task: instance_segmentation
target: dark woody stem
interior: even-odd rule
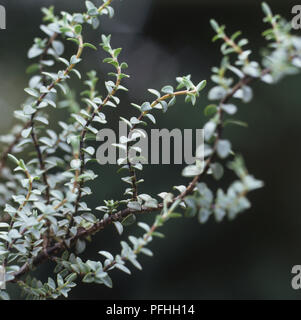
[[[80,160],[81,164],[80,169],[78,173],[78,177],[84,173],[85,167],[85,154],[84,150],[85,146],[85,141],[88,130],[89,125],[90,126],[97,114],[108,102],[116,93],[120,85],[121,79],[120,77],[121,73],[121,69],[122,68],[118,67],[117,72],[117,78],[114,89],[108,94],[104,100],[101,105],[99,105],[97,110],[94,110],[89,119],[87,120],[85,125],[81,133],[80,138]],[[84,185],[84,181],[82,178],[78,183],[77,181],[78,193],[77,198],[75,202],[75,209],[74,214],[71,219],[70,225],[72,225],[73,221],[73,216],[77,214],[78,212],[79,206],[82,196],[82,189]]]

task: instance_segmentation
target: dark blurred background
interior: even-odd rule
[[[301,240],[300,233],[301,221],[300,186],[301,170],[299,166],[301,155],[299,151],[301,105],[300,76],[292,76],[273,86],[258,83],[254,84],[255,98],[249,105],[239,104],[238,118],[249,123],[249,129],[237,127],[226,129],[225,133],[232,141],[234,148],[243,154],[250,172],[265,182],[265,187],[251,194],[252,208],[238,217],[235,221],[218,223],[212,220],[203,226],[194,219],[171,220],[164,228],[165,240],[156,239],[151,246],[155,254],[154,258],[140,257],[144,268],[142,272],[133,269],[132,277],[117,271],[111,272],[115,287],[111,290],[102,286],[80,284],[71,294],[71,299],[300,299],[301,293],[290,288],[292,265],[301,264]],[[226,25],[229,34],[241,29],[250,42],[249,47],[254,50],[254,58],[258,57],[259,48],[266,45],[260,33],[266,28],[263,22],[260,1],[190,0],[114,0],[113,5],[116,10],[115,18],[111,21],[105,17],[101,25],[102,32],[112,35],[113,47],[123,47],[122,59],[128,62],[131,79],[126,82],[130,92],[122,95],[123,101],[118,111],[114,109],[107,112],[110,121],[117,124],[118,116],[129,116],[133,111],[128,106],[130,101],[140,103],[150,98],[146,92],[147,88],[159,89],[165,84],[175,84],[175,76],[190,74],[195,82],[210,78],[212,66],[219,65],[221,59],[220,44],[210,42],[214,32],[209,25],[209,19],[213,18]],[[26,57],[34,36],[43,36],[39,29],[41,18],[40,7],[54,5],[56,10],[83,11],[85,1],[49,0],[0,0],[7,10],[7,30],[0,32],[0,134],[5,133],[14,124],[13,111],[24,101],[28,77],[24,71],[30,62]],[[168,128],[202,128],[205,121],[202,109],[209,103],[204,93],[195,108],[180,102],[165,115],[158,114],[158,126]],[[141,192],[154,194],[170,190],[170,186],[188,183],[180,176],[182,166],[146,166],[144,176],[146,182],[141,187]],[[120,199],[124,188],[114,166],[94,166],[100,177],[94,186],[97,195],[88,200],[92,208],[101,205],[100,199]],[[112,227],[99,234],[82,257],[98,259],[97,250],[107,250],[116,253],[120,251],[119,237]],[[101,64],[105,54],[86,49],[84,62],[80,66],[82,73],[96,68],[102,81],[109,69]],[[295,1],[269,0],[274,12],[280,13],[288,19],[292,18],[291,9]],[[94,43],[100,43],[99,33],[91,31],[87,36]],[[80,82],[75,79],[71,82],[78,95],[82,88]],[[126,230],[125,236],[139,232],[133,225]],[[43,278],[47,277],[48,267],[43,268],[39,276]],[[153,222],[153,217],[138,217],[141,221]],[[67,49],[66,55],[72,54],[73,48],[71,43]],[[221,187],[228,188],[228,177]],[[64,111],[60,111],[56,117],[64,117]]]

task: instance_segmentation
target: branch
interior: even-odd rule
[[[42,82],[45,87],[46,85],[46,76],[47,75],[43,74],[44,70],[44,66],[42,62],[43,62],[44,58],[47,56],[48,52],[48,51],[52,45],[54,41],[55,41],[59,34],[58,33],[54,33],[49,40],[41,56],[40,57],[39,63],[40,65],[40,73],[42,76]]]
[[[129,158],[130,147],[129,149],[128,144],[127,142],[127,163],[132,181],[131,180],[132,184],[133,195],[132,199],[133,201],[137,200],[138,193],[137,180],[135,168],[132,166],[132,162]],[[172,93],[173,94],[167,94],[159,98],[152,102],[150,106],[152,109],[158,104],[163,101],[167,100],[176,96],[178,96],[190,94],[194,94],[197,92],[195,88],[194,90],[184,90]],[[138,121],[140,121],[150,112],[148,111],[143,111],[138,118]],[[137,125],[135,123],[131,129],[130,128],[129,135],[136,129]]]
[[[177,201],[185,199],[188,195],[193,194],[195,188],[200,178],[207,173],[211,163],[215,156],[217,147],[217,143],[221,137],[222,133],[222,119],[223,111],[220,105],[227,103],[234,95],[238,90],[256,79],[249,76],[246,76],[238,82],[226,96],[220,101],[219,108],[219,124],[217,130],[217,137],[213,148],[213,152],[208,160],[207,158],[205,167],[202,173],[194,178],[185,190],[179,196],[175,197],[169,205],[170,206]],[[163,207],[163,203],[160,203],[157,208],[150,208],[142,207],[139,211],[127,208],[109,216],[96,223],[91,227],[87,229],[79,229],[77,235],[69,239],[71,246],[78,239],[93,235],[102,230],[107,226],[117,221],[121,221],[129,215],[132,214],[139,214],[148,213],[161,210]],[[66,248],[64,242],[60,242],[40,253],[33,263],[34,267],[47,260],[52,255],[61,251]],[[14,282],[30,270],[29,264],[24,264],[19,271],[14,274]],[[82,150],[87,128],[85,128],[82,133],[81,138],[81,144],[82,142],[81,150]],[[77,200],[77,208],[78,208],[81,195],[80,188]],[[271,70],[266,69],[262,71],[262,75],[269,73]],[[177,95],[183,94],[187,94],[187,91],[177,92]],[[170,94],[160,98],[161,99],[166,99],[170,97]],[[158,98],[152,105],[155,105],[160,102]],[[86,127],[88,127],[92,121],[93,120],[87,121]],[[139,118],[142,119],[146,112],[143,112]],[[84,159],[81,155],[82,164],[84,163]],[[106,102],[111,98],[108,95]],[[98,107],[101,108],[105,103]]]
[[[1,155],[0,164],[0,177],[2,171],[6,164],[8,153],[9,155],[12,151],[15,145],[17,145],[22,137],[21,132],[26,129],[31,125],[31,121],[27,121],[29,122],[25,123],[20,132],[16,135],[14,140]],[[41,56],[39,61],[40,67],[40,74],[42,75],[44,68],[42,62],[47,54],[53,42],[58,37],[58,33],[54,33],[54,34],[49,40]],[[43,75],[43,77],[42,81],[45,86],[45,75]]]
[[[211,155],[207,160],[203,172],[199,175],[195,177],[189,185],[175,200],[180,199],[184,200],[183,199],[187,196],[193,193],[194,189],[196,186],[201,177],[207,173],[210,167],[210,165],[214,159],[216,155],[217,148],[218,142],[221,138],[223,129],[223,125],[222,121],[223,115],[223,110],[221,107],[222,105],[227,103],[235,94],[236,92],[244,86],[257,79],[250,76],[246,76],[240,80],[224,98],[220,101],[218,111],[219,118],[219,122],[217,128],[217,136],[213,147],[213,151]],[[271,72],[269,69],[264,69],[262,72],[262,76]]]
[[[0,160],[0,177],[3,169],[6,165],[7,157],[9,153],[11,153],[14,147],[14,146],[18,144],[22,136],[21,137],[21,132],[26,129],[31,125],[31,121],[26,122],[21,130],[16,136],[13,142],[9,145],[5,151],[3,151]],[[47,54],[53,42],[58,37],[58,33],[54,33],[52,37],[49,40],[44,50],[40,59],[40,63],[44,58]],[[101,13],[104,9],[110,5],[113,0],[109,0],[106,2],[98,8],[98,13]],[[42,74],[43,70],[43,66],[40,66],[40,71]],[[91,16],[87,15],[86,17],[87,19],[91,18]],[[43,74],[43,82],[45,82],[44,77],[45,77]],[[50,90],[51,89],[55,86],[50,86]],[[44,99],[46,95],[42,98],[42,100]],[[73,66],[70,71],[73,69],[74,65]]]
[[[117,78],[114,89],[107,95],[105,99],[91,115],[91,117],[87,120],[85,125],[81,133],[80,138],[80,162],[81,160],[80,174],[81,176],[84,172],[85,166],[85,154],[84,149],[85,145],[85,141],[88,128],[90,126],[98,112],[100,111],[116,93],[121,82],[121,78],[120,77],[121,73],[121,69],[119,66],[117,69]],[[75,210],[74,214],[75,216],[78,212],[79,206],[81,200],[82,194],[82,189],[84,184],[84,180],[82,179],[79,184],[78,187],[78,193],[77,198],[75,204]]]
[[[84,238],[95,234],[114,222],[122,220],[131,214],[140,214],[149,213],[162,210],[163,206],[162,202],[155,208],[150,208],[142,207],[141,210],[135,210],[127,208],[109,216],[107,218],[95,223],[93,226],[87,229],[80,229],[77,234],[69,239],[71,245],[75,243],[77,239]],[[206,174],[216,153],[217,143],[222,134],[222,121],[223,110],[219,106],[219,114],[220,120],[218,128],[218,134],[213,148],[213,152],[209,159],[207,159],[205,167],[202,173],[194,178],[184,191],[176,197],[173,200],[169,205],[170,206],[177,201],[186,199],[185,198],[189,195],[193,194],[195,187],[202,176]],[[59,242],[40,253],[34,261],[32,265],[37,266],[47,260],[48,260],[51,255],[57,254],[66,248],[65,242]],[[246,76],[237,83],[232,89],[220,102],[220,106],[228,102],[238,90],[256,79],[249,76]],[[17,273],[14,274],[14,279],[10,282],[14,282],[26,273],[30,271],[30,267],[26,262]],[[262,71],[262,76],[270,72],[269,68]],[[183,94],[184,91],[180,93]]]
[[[30,127],[32,128],[31,135],[38,157],[40,166],[40,168],[43,172],[43,180],[46,187],[46,203],[49,204],[50,198],[50,187],[45,169],[46,169],[43,157],[37,137],[35,132],[34,119],[37,113],[38,113],[38,109],[36,112],[32,114],[31,118]],[[59,78],[54,81],[48,86],[48,92],[43,93],[36,102],[34,106],[38,107],[48,94],[55,86],[57,84],[61,82],[63,78]],[[83,39],[81,35],[77,37],[79,41],[79,46],[77,52],[76,57],[78,60],[81,56],[83,51],[84,46],[83,45]],[[68,66],[64,72],[64,76],[66,76],[71,72],[75,65],[76,64],[70,64],[72,65]]]
[[[129,215],[134,213],[137,214],[149,213],[157,211],[163,209],[163,204],[159,204],[157,208],[143,208],[139,211],[134,210],[128,208],[111,215],[105,219],[102,220],[94,224],[91,228],[87,229],[80,229],[77,234],[68,240],[73,244],[80,238],[84,238],[88,236],[96,234],[98,232],[114,222],[122,220]],[[42,252],[35,258],[33,262],[33,266],[37,266],[44,262],[44,261],[49,259],[51,255],[58,254],[63,250],[67,248],[64,242],[59,242],[54,245],[48,248]],[[19,271],[14,274],[14,279],[8,282],[16,282],[19,278],[25,274],[30,271],[30,266],[26,262],[20,269]]]
[[[97,11],[99,12],[97,13],[101,13],[103,10],[104,9],[111,4],[112,0],[109,0],[104,3],[103,4],[103,5],[99,7]]]
[[[9,155],[12,151],[15,145],[17,145],[22,137],[21,132],[26,129],[31,125],[31,120],[26,123],[25,123],[20,132],[16,135],[14,140],[7,148],[2,154],[0,160],[0,177],[2,172],[2,171],[6,164],[8,153]],[[43,66],[42,62],[48,53],[49,50],[52,45],[52,44],[56,39],[58,37],[58,33],[54,33],[53,35],[49,40],[42,54],[41,54],[39,62],[40,66],[40,74],[42,75],[44,70],[44,66]],[[45,75],[43,75],[42,82],[44,86],[45,84]]]

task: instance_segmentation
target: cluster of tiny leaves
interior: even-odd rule
[[[252,60],[247,39],[239,39],[241,32],[228,36],[224,27],[211,19],[211,24],[216,34],[212,41],[220,40],[223,57],[219,67],[212,68],[211,80],[213,84],[207,96],[213,102],[204,109],[205,116],[209,118],[204,127],[205,144],[204,151],[205,162],[200,160],[203,154],[201,149],[196,150],[196,163],[183,169],[182,175],[192,180],[186,185],[175,186],[172,191],[151,195],[140,192],[143,170],[140,147],[134,143],[145,136],[141,128],[150,122],[156,124],[156,110],[166,112],[182,97],[194,106],[207,83],[204,79],[197,83],[193,82],[190,75],[177,77],[175,86],[167,85],[160,90],[148,89],[152,98],[142,103],[131,103],[138,113],[136,117],[119,117],[128,127],[130,135],[121,137],[115,147],[122,150],[124,156],[118,159],[119,172],[127,172],[121,179],[127,185],[119,200],[105,200],[96,208],[90,208],[85,198],[93,193],[87,183],[98,178],[88,163],[95,161],[95,149],[89,145],[89,140],[95,140],[98,132],[107,122],[105,113],[107,108],[118,108],[120,104],[119,91],[128,91],[123,81],[130,76],[125,71],[128,67],[127,63],[120,61],[121,48],[112,49],[111,36],[101,35],[101,47],[106,57],[103,62],[109,64],[113,70],[104,83],[105,92],[101,94],[97,90],[99,83],[96,71],[92,70],[83,81],[84,88],[80,102],[68,83],[73,74],[81,80],[80,66],[86,48],[97,50],[97,46],[84,41],[85,28],[90,25],[97,30],[103,15],[114,16],[111,0],[104,0],[101,6],[97,7],[90,1],[86,1],[86,12],[72,14],[65,12],[56,15],[53,7],[42,9],[44,24],[40,26],[45,38],[36,38],[28,53],[28,58],[39,61],[28,66],[27,73],[31,75],[28,86],[25,91],[28,96],[21,108],[14,113],[18,121],[9,134],[0,137],[3,149],[0,160],[0,271],[5,271],[4,284],[16,283],[28,299],[55,299],[61,296],[68,297],[68,293],[79,281],[101,284],[112,288],[111,271],[115,268],[130,275],[129,263],[140,270],[139,254],[154,255],[147,245],[156,237],[165,237],[159,230],[169,219],[196,216],[201,223],[205,223],[212,214],[218,222],[227,217],[231,220],[251,206],[247,196],[250,191],[262,187],[263,183],[248,173],[242,158],[233,151],[231,142],[223,137],[223,128],[228,125],[247,125],[232,117],[239,109],[230,99],[246,102],[252,101],[253,93],[250,83],[255,79],[270,84],[275,83],[286,75],[298,73],[301,67],[301,38],[291,34],[290,25],[279,16],[273,14],[267,4],[263,3],[264,19],[271,27],[262,34],[269,42],[262,62]],[[113,224],[121,237],[127,225],[137,222],[137,214],[149,213],[159,211],[151,225],[141,222],[136,223],[144,231],[140,236],[129,235],[128,241],[122,239],[120,253],[113,254],[100,247],[100,259],[83,261],[80,255],[86,250],[86,242],[91,240],[94,234]],[[221,189],[211,190],[201,179],[207,175],[216,180],[222,179],[226,167],[233,171],[237,178],[225,192]],[[45,283],[34,277],[33,271],[44,261],[55,261],[56,267]],[[58,122],[60,130],[56,131],[49,129],[51,109],[65,109],[70,118]],[[71,41],[76,48],[75,54],[70,57],[64,56],[65,44]],[[0,289],[0,298],[9,299],[8,291]]]

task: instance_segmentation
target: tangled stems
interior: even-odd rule
[[[141,210],[136,210],[127,208],[111,215],[95,223],[94,225],[87,229],[80,229],[76,235],[69,238],[67,242],[71,244],[72,247],[78,239],[83,239],[89,236],[94,235],[108,226],[117,221],[121,221],[132,214],[146,214],[162,210],[164,207],[164,203],[160,203],[156,208],[150,208],[142,207]],[[218,140],[221,139],[223,126],[222,121],[223,110],[219,107],[219,124],[217,130],[217,135],[211,156],[207,160],[203,172],[199,175],[195,177],[182,193],[170,201],[167,205],[169,207],[168,211],[168,215],[164,216],[167,219],[180,202],[184,200],[187,196],[192,195],[197,184],[200,180],[207,172],[216,154],[216,148]],[[33,265],[37,266],[45,261],[53,255],[57,255],[67,248],[64,242],[60,242],[46,249],[46,252],[41,252],[38,257],[34,259]],[[256,79],[249,76],[246,76],[237,83],[227,95],[220,101],[219,105],[225,104],[234,96],[237,91],[245,85],[249,84]],[[19,271],[14,274],[14,282],[29,271],[30,271],[29,264],[24,264]],[[157,105],[160,101],[172,98],[172,94],[168,94],[153,102],[152,106]],[[187,94],[187,91],[181,91],[173,93],[178,96]],[[154,232],[158,226],[158,222],[157,220],[151,230]],[[266,68],[261,74],[268,74],[270,71]],[[139,118],[142,119],[148,112],[143,112]],[[113,264],[107,267],[108,270]]]
[[[45,171],[45,165],[43,157],[39,143],[35,131],[35,125],[34,123],[35,117],[38,112],[37,110],[36,112],[32,114],[31,119],[30,125],[31,129],[31,136],[37,153],[41,171],[43,172],[43,177],[44,183],[46,186],[46,204],[48,204],[50,200],[50,184],[49,186],[47,175]],[[73,63],[65,69],[64,73],[64,77],[59,77],[54,81],[47,87],[47,92],[43,93],[39,98],[35,104],[36,105],[33,106],[38,107],[46,97],[51,90],[64,79],[68,76],[73,69],[77,63]],[[77,38],[79,42],[79,46],[76,55],[76,59],[79,60],[82,54],[83,50],[83,46],[84,42],[83,43],[83,38],[80,34]],[[75,30],[71,30],[74,32],[75,34]]]
[[[0,160],[0,177],[4,167],[6,166],[6,162],[7,160],[8,154],[12,153],[13,148],[17,145],[22,137],[22,136],[21,132],[26,129],[28,129],[32,124],[32,120],[34,119],[30,120],[24,124],[21,130],[15,137],[13,141],[7,148],[4,152],[3,150]],[[44,70],[44,66],[42,62],[47,55],[48,52],[52,44],[56,39],[58,37],[58,33],[54,33],[52,37],[48,40],[48,42],[43,51],[42,55],[40,56],[39,65],[40,74],[42,75],[42,81],[43,85],[46,85],[46,76],[47,75],[43,74]]]
[[[143,120],[144,117],[153,109],[160,103],[170,99],[174,99],[175,97],[182,96],[194,95],[198,94],[198,92],[197,88],[192,89],[194,90],[184,90],[166,94],[164,96],[160,97],[152,102],[149,107],[149,110],[146,110],[142,112],[138,118],[138,123]],[[138,196],[138,191],[137,180],[136,171],[130,158],[130,149],[129,142],[126,143],[127,155],[127,164],[129,169],[131,180],[132,188],[133,192],[132,201],[136,201]],[[138,124],[134,124],[130,129],[129,133],[129,137],[134,132],[137,127]],[[206,81],[203,81],[204,85],[206,84]]]
[[[5,169],[8,154],[10,154],[15,146],[19,143],[22,137],[22,131],[34,126],[34,118],[36,115],[36,113],[32,115],[31,120],[27,121],[22,127],[19,133],[16,134],[14,140],[9,145],[2,153],[0,159],[0,177],[2,173],[4,167]],[[46,76],[44,73],[44,67],[42,63],[53,43],[59,35],[56,31],[49,39],[40,57],[39,64],[40,64],[39,69],[42,76],[42,82],[44,86],[46,82]],[[96,11],[100,14],[111,4],[112,0],[108,0],[99,7]],[[80,35],[77,39],[81,42],[77,54],[76,53],[77,58],[80,58],[83,48],[83,40]],[[49,200],[49,187],[46,174],[43,174],[44,183],[47,186],[46,191],[46,196],[48,202]],[[48,88],[49,91],[54,88],[56,84],[60,83],[63,80],[59,78],[51,84]],[[71,72],[75,65],[73,64],[66,69],[64,75],[67,76]],[[41,95],[37,101],[36,107],[43,101],[47,94],[47,93]],[[44,168],[43,159],[39,156],[40,168],[44,171],[43,166]],[[91,20],[91,15],[85,13],[85,21]],[[38,155],[41,153],[38,151],[39,145],[35,143],[35,147]],[[34,143],[37,137],[32,137]]]

